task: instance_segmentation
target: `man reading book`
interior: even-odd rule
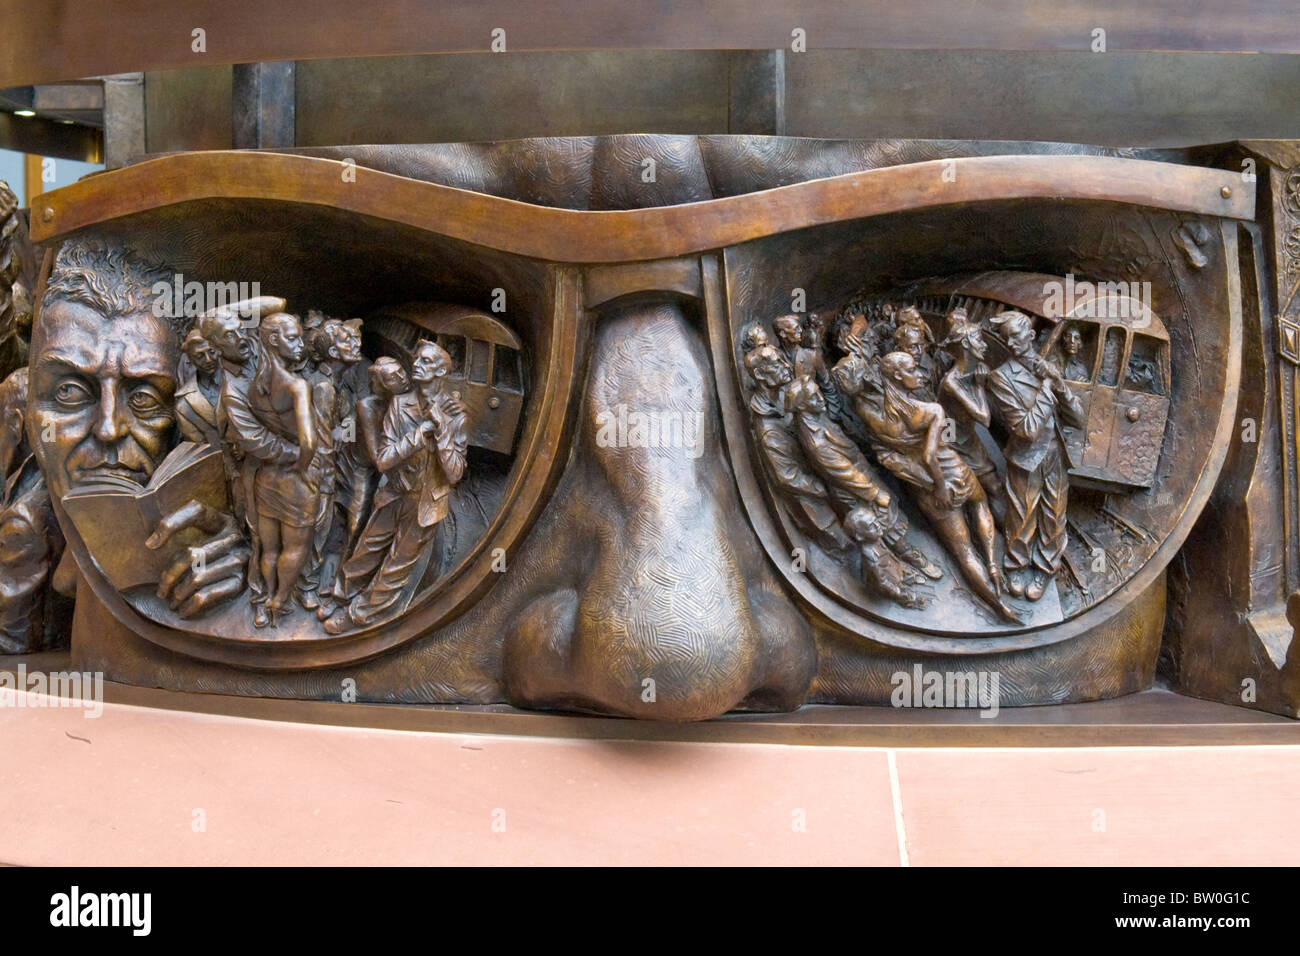
[[[61,245],[33,329],[30,354],[31,382],[27,435],[55,503],[75,487],[114,475],[145,486],[176,441],[176,373],[185,319],[157,315],[152,287],[172,282],[172,273],[121,249],[77,237]],[[159,594],[182,618],[198,615],[243,591],[247,548],[231,516],[195,501],[163,516],[144,546],[160,550],[185,528],[198,528],[206,540],[184,550],[159,585]]]

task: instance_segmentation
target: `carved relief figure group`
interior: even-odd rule
[[[183,388],[177,408],[183,422],[188,411],[207,422],[198,437],[216,432],[222,440],[235,517],[245,527],[252,554],[246,579],[256,627],[274,626],[292,600],[316,615],[332,635],[403,609],[421,580],[435,526],[447,516],[449,491],[464,473],[466,457],[465,410],[441,385],[452,364],[448,353],[431,340],[418,343],[409,376],[396,359],[382,356],[372,366],[361,354],[361,320],[340,320],[309,312],[306,333],[299,318],[284,311],[284,301],[262,298],[216,309],[200,316],[185,353],[195,369],[193,388]],[[221,356],[220,369],[212,369],[211,352]],[[215,379],[219,381],[215,406],[210,399]]]
[[[867,309],[847,308],[833,327],[834,354],[826,347],[826,320],[819,314],[781,316],[772,322],[775,345],[762,323],[751,323],[742,331],[743,364],[751,379],[750,422],[758,456],[791,521],[813,542],[856,568],[867,591],[906,608],[921,608],[927,601],[917,586],[944,575],[912,538],[894,489],[906,493],[970,591],[1004,620],[1018,623],[1023,617],[1007,598],[1039,601],[1060,568],[1067,541],[1068,459],[1060,428],[1082,425],[1083,408],[1057,363],[1038,354],[1032,318],[1011,308],[990,316],[987,329],[957,305],[942,316],[938,335],[914,305],[884,302]],[[994,369],[987,365],[986,333],[997,337],[1007,358]],[[988,445],[995,433],[1003,435],[1000,470]],[[1067,334],[1061,346],[1068,362],[1072,343]]]
[[[195,318],[158,316],[148,293],[163,271],[129,253],[97,243],[73,239],[63,245],[51,275],[32,342],[33,363],[0,384],[0,450],[6,509],[0,528],[0,557],[23,572],[0,600],[0,626],[20,651],[30,607],[52,575],[62,544],[51,503],[96,484],[126,481],[145,489],[168,457],[194,445],[217,448],[227,494],[223,509],[195,499],[163,515],[142,546],[176,554],[156,586],[156,596],[181,618],[198,618],[245,594],[255,628],[276,627],[299,606],[332,636],[403,612],[425,575],[437,526],[449,515],[451,490],[466,472],[466,409],[444,384],[453,360],[434,340],[417,341],[407,369],[397,358],[382,356],[372,363],[362,356],[362,321],[288,313],[284,299],[264,297],[217,307]]]

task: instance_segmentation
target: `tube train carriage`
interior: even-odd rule
[[[1170,343],[1164,323],[1138,298],[1090,282],[1086,285],[1048,274],[996,271],[952,279],[926,280],[887,298],[911,300],[937,333],[943,329],[944,316],[955,306],[965,306],[972,320],[984,322],[997,313],[1013,307],[1035,318],[1037,325],[1048,324],[1040,336],[1039,353],[1057,362],[1085,410],[1085,428],[1062,427],[1072,478],[1079,486],[1108,491],[1132,491],[1153,486],[1170,405]],[[1067,332],[1078,332],[1073,355],[1065,353]],[[1083,289],[1083,294],[1052,296],[1049,289]],[[987,336],[997,351],[1004,354],[1004,345],[994,332]]]
[[[420,338],[432,337],[448,352],[453,365],[447,377],[448,386],[466,407],[469,444],[509,455],[513,449],[523,406],[525,383],[520,340],[512,330],[489,314],[463,306],[444,303],[415,303],[385,309],[366,319],[365,330],[379,353],[393,355],[409,369],[413,349]]]

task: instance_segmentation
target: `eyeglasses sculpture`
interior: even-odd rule
[[[44,256],[34,290],[21,276],[17,202],[5,191],[0,310],[0,650],[18,655],[70,643],[73,664],[127,683],[221,693],[336,700],[346,684],[364,701],[491,703],[678,721],[820,703],[889,705],[903,673],[998,674],[1002,706],[1097,700],[1150,688],[1159,670],[1182,693],[1300,716],[1300,654],[1291,653],[1300,589],[1297,390],[1300,361],[1300,144],[1270,141],[1176,150],[1112,150],[1051,144],[644,135],[499,143],[174,154],[96,176],[34,200],[29,227]]]

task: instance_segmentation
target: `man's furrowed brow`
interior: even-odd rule
[[[70,372],[91,376],[98,372],[102,364],[102,358],[92,352],[80,350],[52,349],[41,356],[37,364],[39,369],[56,374]]]
[[[132,356],[128,354],[121,363],[121,370],[123,377],[137,379],[151,379],[174,380],[176,371],[165,362],[161,360],[161,356],[152,355]]]

